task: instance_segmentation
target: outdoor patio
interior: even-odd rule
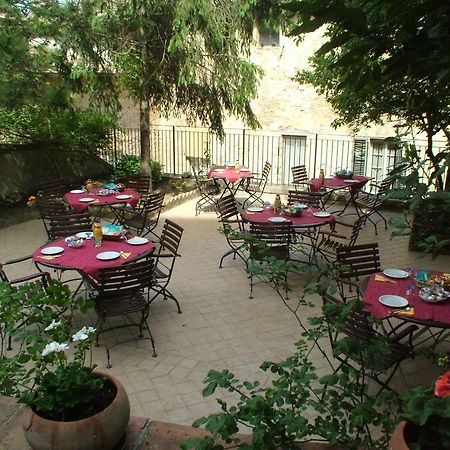
[[[292,353],[302,332],[295,319],[270,287],[264,284],[255,285],[253,301],[249,299],[249,286],[244,266],[239,259],[226,258],[223,269],[218,268],[220,257],[228,249],[225,239],[218,231],[218,221],[215,213],[209,212],[195,216],[195,200],[191,200],[166,212],[161,216],[159,230],[165,218],[170,218],[185,229],[180,249],[182,257],[178,259],[170,288],[180,302],[182,314],[177,314],[175,303],[158,298],[150,307],[150,322],[158,357],[152,358],[150,340],[138,339],[136,329],[127,328],[100,336],[101,347],[95,349],[95,361],[102,370],[106,365],[105,338],[110,344],[117,340],[111,351],[111,373],[119,378],[129,395],[132,415],[181,424],[191,424],[194,419],[219,409],[214,397],[202,398],[203,381],[209,369],[230,369],[239,379],[268,381],[259,369],[260,363],[266,360],[278,361]],[[391,231],[381,228],[377,237],[372,226],[367,224],[359,237],[359,243],[379,242],[382,268],[411,266],[450,272],[450,256],[433,259],[408,251],[406,238],[389,239]],[[5,260],[29,254],[47,240],[41,220],[31,220],[0,229],[0,240],[2,244],[1,259]],[[409,386],[432,381],[436,375],[425,358],[418,358],[413,361],[405,361],[401,366]],[[303,276],[291,274],[288,282],[293,289],[289,301],[294,303],[306,280]],[[322,356],[318,352],[312,359],[321,374],[328,371]],[[319,297],[309,298],[317,307],[313,310],[304,306],[304,317],[319,311],[321,301]],[[96,316],[93,312],[90,317],[79,317],[79,325],[94,325]],[[405,386],[399,371],[391,386],[402,391]],[[18,276],[34,269],[29,262],[21,266],[21,272],[11,273]],[[387,211],[387,218],[400,212]],[[227,393],[221,393],[220,397],[225,398]]]

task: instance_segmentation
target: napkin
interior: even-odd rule
[[[393,280],[391,280],[379,274],[376,274],[375,277],[375,281],[384,282],[397,283]]]
[[[409,310],[402,309],[398,310],[395,310],[391,312],[394,314],[395,314],[407,316],[414,316],[414,307],[410,307]]]
[[[246,214],[251,215],[259,214],[259,212],[247,211],[245,211]]]
[[[47,260],[51,260],[55,258],[57,258],[63,255],[40,255],[37,257]]]
[[[120,256],[125,259],[127,259],[129,256],[130,258],[131,252],[120,252]]]

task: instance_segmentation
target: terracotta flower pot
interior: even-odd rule
[[[407,424],[407,422],[405,421],[401,421],[394,431],[389,442],[389,450],[408,450],[410,449],[408,445],[406,444],[405,435],[405,428]]]
[[[115,448],[125,434],[128,425],[130,414],[130,404],[125,390],[120,382],[108,374],[98,371],[94,371],[97,375],[106,377],[116,387],[117,393],[112,403],[96,415],[76,421],[68,422],[59,422],[42,418],[28,406],[25,409],[23,417],[23,426],[25,438],[33,450],[63,449],[68,450],[92,450],[99,449],[106,450]]]

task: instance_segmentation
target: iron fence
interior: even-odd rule
[[[276,185],[287,185],[292,182],[291,167],[304,164],[311,177],[317,176],[322,167],[326,174],[331,174],[340,169],[351,169],[356,173],[368,176],[379,182],[403,159],[402,150],[383,139],[355,138],[349,136],[323,135],[307,133],[299,133],[242,130],[227,130],[222,141],[214,134],[205,129],[175,126],[153,126],[150,133],[151,157],[163,164],[163,172],[178,175],[191,171],[185,156],[209,157],[212,164],[222,164],[226,161],[238,162],[249,167],[254,172],[261,172],[265,162],[270,162],[272,166],[269,183]],[[111,131],[111,146],[112,150],[101,155],[105,160],[114,165],[122,155],[140,155],[140,129],[119,128]]]

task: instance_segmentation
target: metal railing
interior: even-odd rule
[[[272,164],[269,183],[277,185],[287,185],[292,182],[291,167],[304,164],[310,177],[317,176],[322,167],[327,175],[341,169],[351,169],[356,173],[368,176],[379,182],[384,176],[403,159],[402,151],[381,139],[355,138],[347,136],[310,134],[312,133],[297,134],[282,132],[239,130],[227,130],[223,141],[206,129],[175,126],[153,126],[150,133],[151,151],[151,158],[160,162],[163,166],[163,172],[179,175],[191,171],[185,156],[203,157],[207,155],[213,164],[222,164],[226,161],[238,162],[249,167],[254,172],[261,172],[266,160]],[[111,151],[99,155],[113,165],[123,155],[140,155],[140,133],[139,129],[119,128],[111,132]]]

